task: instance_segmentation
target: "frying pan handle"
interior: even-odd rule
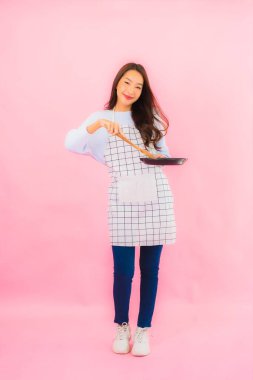
[[[151,153],[146,150],[143,149],[134,144],[128,139],[119,132],[115,135],[119,137],[123,140],[145,155],[150,158],[155,159],[156,157]]]

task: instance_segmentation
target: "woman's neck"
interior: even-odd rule
[[[131,108],[125,109],[127,108],[122,108],[122,106],[116,106],[118,105],[114,106],[113,110],[116,112],[130,112],[131,110]]]

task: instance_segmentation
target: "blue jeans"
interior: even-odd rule
[[[158,283],[158,273],[160,260],[160,256],[162,251],[163,245],[156,245],[154,246],[140,246],[140,252],[139,263],[141,275],[140,288],[140,302],[138,319],[137,324],[138,327],[151,327],[151,322],[154,310]],[[116,246],[112,245],[114,264],[114,274],[113,293],[115,312],[114,322],[121,324],[124,322],[129,322],[129,307],[133,276],[134,274],[135,252],[135,246]]]

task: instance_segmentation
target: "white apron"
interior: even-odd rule
[[[106,145],[104,154],[106,167],[108,167],[111,180],[108,190],[108,206],[107,210],[108,218],[109,235],[111,245],[124,246],[143,246],[173,244],[176,240],[176,225],[173,206],[174,198],[167,178],[162,170],[161,165],[148,165],[140,161],[140,157],[146,157],[145,155],[115,135],[110,135]],[[145,147],[140,133],[134,124],[121,124],[120,126],[125,136],[135,144],[145,150]]]

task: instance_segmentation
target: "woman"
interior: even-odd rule
[[[108,215],[108,222],[114,262],[114,275],[113,292],[115,311],[116,334],[112,346],[114,353],[128,353],[130,349],[130,343],[131,333],[128,316],[132,282],[134,273],[135,251],[135,246],[140,246],[140,257],[139,262],[141,274],[139,315],[132,346],[131,353],[137,356],[145,356],[151,352],[148,331],[151,325],[157,291],[160,256],[164,244],[174,244],[176,240],[176,226],[173,205],[174,199],[167,178],[160,165],[147,165],[139,159],[146,156],[116,135],[121,133],[136,145],[153,153],[155,158],[164,157],[171,157],[162,132],[162,123],[167,131],[169,125],[168,120],[161,110],[151,90],[146,71],[142,65],[133,63],[127,63],[121,68],[114,79],[110,99],[106,106],[105,110],[92,113],[82,124],[79,128],[70,130],[65,137],[65,146],[69,151],[91,156],[108,167],[111,181],[108,191],[109,204],[107,209]]]

